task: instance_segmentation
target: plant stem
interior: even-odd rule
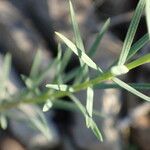
[[[38,103],[42,103],[46,101],[47,99],[51,99],[52,100],[61,98],[68,95],[72,94],[72,93],[65,91],[57,91],[53,93],[46,92],[39,96],[31,98],[22,98],[22,94],[20,97],[18,96],[17,100],[12,99],[8,101],[9,100],[4,101],[0,103],[0,111],[4,111],[8,109],[14,108],[20,105],[21,104]],[[75,84],[72,88],[74,89],[74,93],[85,89],[90,86],[93,86],[103,82],[107,80],[111,80],[114,76],[115,77],[110,71],[108,71],[101,74],[97,77],[88,81],[86,81],[80,84],[76,85]],[[139,66],[150,62],[150,53],[148,54],[143,56],[138,59],[127,64],[126,67],[130,70],[131,70]]]

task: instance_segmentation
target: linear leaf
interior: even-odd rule
[[[150,41],[150,39],[148,35],[149,34],[146,34],[141,38],[134,44],[133,45],[130,49],[129,52],[127,59],[128,60],[132,57],[144,46]]]
[[[134,13],[133,19],[131,21],[127,34],[125,38],[125,39],[122,50],[120,56],[118,63],[118,65],[123,65],[126,61],[128,54],[132,44],[136,31],[141,17],[145,6],[145,0],[140,0]]]
[[[119,89],[123,87],[121,87],[117,84],[113,83],[102,83],[95,85],[94,88],[99,89],[104,89],[117,88]],[[150,84],[148,83],[129,83],[127,84],[134,88],[138,90],[150,90]]]
[[[149,36],[150,38],[150,0],[146,0],[146,14],[147,24]]]
[[[57,32],[55,32],[65,43],[76,55],[80,57],[80,59],[82,59],[84,63],[85,63],[90,67],[97,70],[98,68],[101,72],[101,68],[100,70],[99,68],[86,54],[75,46],[71,41],[61,34]]]
[[[98,139],[103,142],[103,138],[101,133],[98,128],[96,124],[92,119],[91,121],[91,128],[93,132]]]
[[[30,75],[29,77],[33,79],[36,78],[39,72],[39,69],[41,61],[41,57],[42,53],[41,50],[37,50],[33,63],[31,68]]]
[[[69,1],[70,7],[71,18],[74,32],[76,45],[81,51],[82,53],[82,51],[85,52],[84,44],[83,43],[80,33],[77,21],[76,20],[76,19],[73,7],[71,1]],[[93,109],[93,102],[94,92],[92,88],[90,87],[87,88],[87,93],[86,108],[91,117],[92,117]],[[77,76],[76,80],[75,78],[75,83],[82,81],[83,78],[86,77],[86,80],[89,80],[88,74],[89,74],[88,66],[83,63],[85,63],[79,56],[80,64],[82,68],[80,75],[81,76]],[[90,121],[88,116],[86,116],[86,123],[87,127],[90,127]],[[79,50],[78,53],[80,53]]]
[[[80,111],[76,104],[74,103],[70,103],[69,101],[65,101],[60,99],[59,100],[55,100],[51,102],[53,105],[52,107],[55,108],[57,108],[65,110],[67,109],[67,110],[71,111],[75,112],[73,111],[78,111],[76,112]],[[93,115],[104,118],[106,118],[106,115],[102,113],[97,110],[93,110]]]
[[[114,83],[115,82],[120,86],[128,91],[141,98],[147,101],[150,101],[150,97],[147,96],[138,91],[124,82],[116,78],[113,78]]]
[[[69,0],[70,11],[71,15],[71,19],[72,23],[75,36],[75,38],[76,46],[80,49],[84,51],[85,51],[82,39],[80,33],[78,25],[76,19],[73,7],[72,2]]]
[[[4,58],[4,62],[2,72],[2,76],[0,78],[0,98],[1,96],[4,97],[5,96],[6,84],[9,78],[9,75],[11,67],[11,55],[8,53],[7,53]]]
[[[86,117],[87,113],[85,108],[80,101],[80,100],[73,95],[69,95],[69,96],[71,99],[77,106],[78,107],[85,117]]]
[[[36,78],[35,80],[34,78],[34,86],[36,87],[45,79],[47,75],[54,66],[58,66],[56,65],[60,62],[61,52],[62,51],[58,51],[57,57],[51,62],[50,61],[46,68],[42,71],[43,72],[39,74]]]
[[[87,95],[86,108],[88,112],[89,116],[86,116],[86,123],[87,127],[90,127],[91,125],[91,118],[90,120],[89,115],[92,119],[93,109],[93,105],[94,91],[91,87],[88,87],[87,90]]]
[[[90,120],[90,127],[93,132],[97,138],[101,141],[103,141],[103,139],[102,135],[97,126],[93,119],[89,116]],[[80,100],[78,100],[75,96],[71,95],[69,96],[78,107],[85,117],[88,115],[84,107],[81,103]]]
[[[68,47],[64,54],[61,62],[61,71],[59,72],[63,73],[66,68],[68,64],[70,59],[71,59],[72,53],[72,52]]]
[[[62,51],[61,46],[62,45],[58,44],[58,49],[57,62],[55,75],[55,79],[59,84],[62,83],[61,70],[61,66],[62,66],[61,62],[62,56]]]
[[[70,11],[72,24],[75,38],[76,47],[82,51],[85,52],[85,50],[84,46],[80,32],[77,21],[75,15],[74,9],[71,1],[69,0]],[[79,57],[80,65],[83,69],[82,68],[80,76],[77,76],[74,82],[74,84],[81,82],[83,78],[87,78],[85,79],[88,80],[88,66],[84,64],[83,60]]]
[[[80,55],[79,58],[80,56],[82,60],[90,67],[96,70],[99,70],[102,74],[102,70],[88,57],[83,51],[82,54],[82,58]],[[77,55],[78,55],[77,50],[78,50],[74,44],[72,42],[62,35],[58,33],[57,35],[66,43],[66,45],[70,47],[73,52]],[[125,89],[134,94],[137,96],[139,95],[137,94],[137,90],[134,90],[136,89],[130,91],[127,87],[131,88],[129,89],[133,89],[133,88],[125,83],[119,79],[118,79],[115,81],[113,81],[120,85],[121,86]],[[149,60],[149,54],[146,56],[141,58],[143,59],[141,60],[142,59],[140,59],[136,61],[135,62],[135,67],[136,65],[137,64],[139,64],[139,62],[137,63],[137,61],[140,61],[142,65],[143,62],[146,62],[142,60],[146,58],[144,57],[148,58],[147,61],[148,64]],[[150,98],[138,91],[138,93],[141,93],[141,95],[144,95],[143,98],[141,97],[143,96],[138,96],[142,98],[142,99],[147,100],[148,98]],[[125,87],[122,86],[122,84],[123,82],[125,86],[126,85]],[[92,64],[92,65],[90,64],[91,62]],[[118,81],[117,83],[116,81],[117,81]]]
[[[63,78],[64,82],[65,83],[70,81],[79,74],[82,68],[80,67],[76,67],[78,68],[74,68],[70,71],[66,73],[68,74],[63,74]]]
[[[6,54],[5,59],[4,57],[4,62],[3,75],[3,79],[4,81],[8,80],[9,74],[11,67],[11,55],[10,54]]]
[[[45,68],[43,72],[39,75],[35,81],[35,85],[38,86],[45,78],[52,68],[52,67],[56,65],[58,61],[56,57],[52,62],[49,62],[48,66]]]
[[[134,44],[133,45],[130,49],[127,57],[127,60],[131,60],[129,59],[132,58],[140,49],[141,51],[141,48],[147,44],[150,40],[150,39],[148,34],[146,34],[141,38]],[[115,60],[111,66],[109,68],[117,64],[118,60],[119,59]]]
[[[110,24],[110,19],[107,19],[105,23],[104,24],[96,37],[96,38],[88,52],[88,55],[91,57],[94,55],[97,50],[100,43],[104,35],[108,29],[108,28]]]
[[[64,91],[74,92],[74,89],[73,88],[68,86],[69,85],[63,84],[47,84],[46,87],[49,88],[57,90]]]
[[[23,107],[23,106],[19,108],[22,112],[26,115],[30,122],[33,126],[34,127],[40,131],[47,139],[50,139],[51,137],[49,127],[47,122],[43,113],[38,107],[34,107],[34,109],[32,109],[32,114],[29,110],[29,113],[26,108],[27,107]]]
[[[150,53],[149,53],[145,55],[140,57],[140,58],[137,59],[128,64],[127,66],[130,71],[131,67],[132,69],[144,64],[149,63],[150,63]]]

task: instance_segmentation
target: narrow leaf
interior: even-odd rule
[[[71,19],[72,23],[75,36],[76,46],[80,49],[84,51],[85,51],[82,39],[80,33],[78,25],[76,19],[73,7],[72,2],[69,0],[70,11],[71,15]]]
[[[46,87],[49,88],[57,90],[64,91],[74,92],[74,89],[73,88],[68,86],[69,85],[62,84],[58,85],[60,84],[47,84]]]
[[[59,72],[63,73],[69,63],[69,59],[70,60],[72,55],[72,51],[68,48],[67,48],[63,56],[61,63],[61,71]]]
[[[84,63],[85,63],[90,67],[97,70],[97,69],[101,71],[101,69],[99,69],[99,68],[86,54],[75,46],[71,41],[61,34],[57,32],[55,32],[65,43],[76,55],[80,57],[80,59],[82,59]]]
[[[114,83],[115,82],[120,86],[133,94],[147,101],[150,101],[150,97],[147,96],[138,91],[124,82],[116,78],[113,78]]]
[[[116,88],[118,89],[123,88],[118,85],[119,84],[112,83],[102,83],[95,85],[94,88],[99,89],[105,89]],[[148,83],[128,83],[128,85],[129,85],[137,90],[150,90],[150,84]]]
[[[90,127],[97,138],[101,141],[103,141],[102,135],[98,128],[96,124],[90,116],[89,115],[90,121]],[[88,115],[84,107],[81,103],[75,96],[71,95],[69,96],[78,107],[85,117]]]
[[[102,142],[103,142],[103,138],[101,133],[98,128],[96,124],[92,119],[91,121],[91,128],[96,137]]]
[[[87,90],[87,95],[86,108],[89,115],[89,116],[87,116],[86,117],[86,123],[87,127],[90,127],[91,125],[91,119],[89,117],[90,116],[92,119],[93,109],[93,105],[94,91],[91,87],[88,87]]]
[[[140,0],[134,13],[134,15],[129,27],[127,34],[125,38],[125,39],[122,50],[120,56],[118,63],[118,65],[123,65],[126,61],[128,54],[132,44],[136,31],[141,17],[145,6],[145,1],[147,0]]]
[[[6,54],[4,58],[4,62],[3,66],[2,75],[0,78],[0,97],[3,97],[1,98],[5,97],[6,93],[5,95],[6,90],[6,86],[7,82],[9,79],[9,75],[11,68],[11,55],[10,54]]]
[[[147,100],[148,100],[149,97],[148,97],[140,92],[128,85],[122,81],[118,79],[115,81],[116,80],[112,80],[115,82],[125,89],[134,94],[138,96],[138,95],[140,93],[142,94],[140,95],[144,95],[144,97],[143,98],[140,96],[138,97],[141,97],[142,99]],[[82,56],[83,57],[79,56],[88,66],[92,68],[100,71],[101,73],[102,71],[89,57],[83,52],[82,51]],[[69,46],[74,53],[78,55],[77,50],[78,50],[74,44],[72,42],[62,35],[58,33],[58,35],[66,44],[67,45]],[[149,54],[144,57],[141,58],[143,59],[139,59],[133,63],[135,63],[136,64],[131,64],[131,66],[130,67],[138,65],[139,63],[143,64],[141,63],[145,63],[147,62],[148,63],[150,59]],[[131,89],[133,89],[133,90],[129,91],[127,87],[129,87]],[[122,86],[122,83],[127,86],[124,86],[126,87]],[[146,62],[145,61],[146,58]],[[137,62],[138,60],[138,64]],[[91,64],[92,62],[92,66]],[[128,69],[130,69],[129,67]],[[136,93],[138,92],[138,94]],[[116,82],[117,81],[119,82]]]
[[[148,30],[149,36],[150,38],[150,0],[146,0],[146,17]]]
[[[40,50],[37,50],[33,63],[31,68],[30,75],[29,77],[33,79],[36,78],[39,72],[40,65],[41,61],[41,56],[42,54]]]
[[[88,52],[88,55],[91,57],[94,55],[97,50],[100,43],[104,35],[108,29],[108,28],[110,24],[110,19],[107,19],[106,21],[99,32],[96,38]]]
[[[148,35],[149,34],[146,34],[141,38],[134,44],[133,45],[130,50],[128,55],[127,60],[128,60],[134,56],[138,51],[150,41],[150,39]]]

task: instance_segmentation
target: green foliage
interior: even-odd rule
[[[125,39],[122,50],[120,56],[118,63],[118,65],[124,65],[125,63],[129,52],[134,38],[138,25],[140,21],[141,16],[142,16],[146,1],[147,0],[140,0],[138,4],[134,14],[131,22],[126,36]]]
[[[82,40],[77,22],[75,17],[75,13],[71,1],[69,1],[70,10],[71,18],[74,34],[75,43],[73,42],[66,37],[60,33],[56,32],[56,35],[65,43],[67,47],[63,55],[62,51],[61,44],[59,44],[58,49],[58,54],[56,58],[51,62],[47,66],[42,72],[39,72],[39,68],[41,63],[41,51],[38,51],[35,57],[29,77],[23,76],[22,74],[22,78],[26,86],[26,88],[22,90],[10,97],[6,96],[6,82],[8,78],[10,67],[11,62],[10,55],[5,56],[3,75],[1,78],[2,80],[0,87],[0,113],[0,120],[2,128],[6,128],[7,124],[6,117],[5,118],[6,113],[4,113],[12,108],[19,107],[20,102],[22,104],[40,103],[44,104],[43,111],[48,111],[52,108],[56,108],[67,109],[74,111],[78,110],[82,113],[85,118],[86,125],[95,135],[100,141],[103,141],[103,137],[94,120],[92,115],[97,115],[101,117],[105,117],[105,115],[101,114],[97,111],[93,109],[94,92],[94,88],[99,89],[104,89],[113,88],[124,89],[141,98],[147,101],[150,101],[150,98],[137,90],[150,90],[150,83],[126,83],[119,79],[118,77],[127,73],[131,70],[139,66],[150,62],[150,53],[133,60],[134,56],[144,45],[148,43],[150,39],[148,34],[145,35],[139,40],[134,44],[133,41],[141,16],[146,7],[146,15],[148,24],[148,28],[150,31],[150,26],[149,22],[150,18],[149,13],[149,0],[140,0],[136,9],[132,20],[127,33],[120,56],[109,68],[105,71],[92,60],[93,55],[95,54],[102,39],[104,35],[107,31],[110,23],[110,19],[106,20],[103,26],[97,35],[91,47],[88,51],[85,51],[84,45]],[[48,138],[48,132],[47,123],[44,118],[42,111],[36,111],[37,116],[33,116],[32,120],[27,113],[26,116],[30,119],[28,120]],[[71,70],[70,72],[66,74],[65,70],[71,59],[72,53],[76,54],[80,62],[80,66]],[[39,87],[47,75],[49,71],[54,70],[55,67],[55,75],[50,84],[46,84],[46,88],[43,92]],[[86,89],[87,93],[86,106],[83,105],[80,101],[75,95],[74,93]],[[90,78],[89,73],[89,69],[93,69],[95,72],[99,72],[97,76],[93,78]],[[61,101],[64,96],[68,96],[72,101],[74,103],[69,103],[65,101]],[[114,83],[110,85],[104,82],[111,79]],[[73,80],[72,86],[67,84],[67,83]],[[26,112],[23,110],[19,110],[21,111]]]

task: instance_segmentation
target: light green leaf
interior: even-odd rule
[[[75,40],[77,48],[81,50],[81,52],[85,52],[84,44],[83,43],[80,33],[78,25],[76,19],[73,7],[71,1],[69,1],[70,9],[72,23],[75,37]],[[76,84],[78,82],[82,81],[82,80],[85,76],[86,80],[89,80],[88,74],[89,74],[88,66],[83,63],[85,63],[79,56],[80,63],[82,70],[81,68],[80,76],[76,76],[78,77],[76,78],[74,84]],[[90,112],[91,116],[92,118],[93,108],[93,97],[94,93],[92,88],[88,88],[87,93],[87,110],[89,114]],[[88,117],[86,117],[86,122],[88,128],[90,125],[88,119]]]
[[[27,107],[23,107],[23,106],[19,108],[22,112],[26,115],[30,122],[33,126],[34,127],[40,131],[47,139],[51,139],[51,137],[49,127],[45,117],[42,111],[37,107],[33,107],[34,109],[33,108],[31,113],[30,111],[28,112],[26,108]]]
[[[3,70],[2,71],[3,73],[0,79],[1,81],[1,87],[3,85],[4,88],[5,86],[5,85],[9,77],[9,75],[11,67],[11,55],[10,54],[6,54],[4,58]]]
[[[147,96],[138,91],[129,85],[122,81],[116,78],[113,78],[114,83],[115,82],[120,86],[133,94],[147,101],[150,101],[150,97]]]
[[[3,74],[3,79],[4,81],[8,80],[11,67],[11,55],[8,53],[7,53],[4,59],[4,63]]]
[[[0,122],[1,128],[5,130],[7,127],[7,120],[5,116],[6,115],[0,114]]]
[[[125,38],[125,39],[122,50],[120,56],[118,63],[118,65],[124,65],[124,63],[125,63],[130,49],[135,35],[140,19],[143,13],[143,12],[145,5],[145,1],[147,0],[140,0],[134,13],[133,19],[131,21],[127,34]]]
[[[56,71],[55,75],[55,79],[59,84],[62,83],[61,70],[61,66],[62,66],[61,62],[62,56],[62,51],[60,43],[58,46],[58,51],[57,60]]]
[[[119,89],[123,87],[121,87],[117,84],[113,83],[102,83],[95,85],[94,88],[99,89],[104,89],[117,88]],[[127,84],[134,88],[138,90],[150,90],[150,84],[148,83],[129,83]]]
[[[97,138],[101,141],[103,141],[102,135],[97,126],[93,119],[89,116],[90,122],[90,127]],[[79,100],[73,95],[71,95],[69,96],[78,107],[85,117],[86,117],[88,116],[88,112],[87,114],[86,110]]]
[[[69,59],[70,60],[72,55],[72,51],[68,48],[67,48],[63,56],[61,63],[61,71],[59,72],[63,73],[69,63]]]
[[[149,34],[146,34],[141,38],[134,44],[133,45],[129,51],[129,53],[127,59],[128,60],[134,56],[138,51],[150,41],[150,39],[148,35]]]
[[[73,88],[68,86],[69,85],[61,84],[47,84],[46,87],[49,88],[57,90],[64,91],[74,92],[74,89]]]
[[[146,0],[146,17],[148,30],[149,36],[150,38],[150,0]]]
[[[133,45],[130,49],[129,52],[127,59],[128,60],[130,60],[140,49],[141,51],[141,48],[145,46],[150,40],[149,36],[147,35],[149,34],[146,34],[141,38],[134,44]],[[114,62],[110,67],[110,68],[115,65],[117,64],[118,60],[119,59],[115,60]]]
[[[88,87],[87,90],[87,95],[86,108],[89,115],[89,116],[87,116],[86,114],[86,124],[88,128],[91,126],[91,119],[88,117],[90,116],[92,118],[93,110],[93,105],[94,91],[91,87]]]
[[[46,112],[50,110],[53,106],[53,105],[52,101],[48,99],[44,105],[43,108],[43,112]]]
[[[88,56],[82,51],[75,46],[71,41],[61,34],[57,32],[55,32],[65,43],[76,55],[80,57],[80,59],[82,59],[84,63],[85,63],[90,67],[94,69],[98,70],[102,71],[101,70]]]
[[[11,55],[8,53],[7,53],[4,58],[4,62],[2,72],[2,76],[0,78],[0,97],[4,98],[6,94],[6,86],[7,82],[9,79],[9,75],[11,68]]]
[[[102,142],[103,142],[103,138],[101,133],[98,128],[96,124],[92,119],[91,121],[91,126],[90,126],[93,132],[98,139]]]
[[[30,75],[29,77],[33,79],[37,77],[39,73],[39,71],[41,60],[42,53],[41,50],[37,50],[33,63],[31,68]]]
[[[104,35],[108,29],[108,28],[110,24],[110,19],[107,19],[106,21],[99,32],[96,38],[88,52],[88,55],[91,57],[95,54],[102,39]]]
[[[63,74],[63,78],[64,82],[65,83],[70,81],[74,78],[81,72],[82,68],[80,67],[76,67],[78,68],[74,68],[70,71],[65,74]]]
[[[82,112],[85,117],[86,117],[87,113],[85,108],[80,101],[80,100],[73,95],[69,95],[69,96],[71,99],[77,106],[81,112]]]
[[[80,33],[78,25],[76,19],[73,7],[72,2],[69,0],[69,4],[70,8],[71,19],[73,27],[75,38],[76,46],[83,51],[85,51],[82,39]]]
[[[145,55],[140,57],[140,58],[137,59],[128,64],[127,66],[129,70],[137,67],[144,64],[149,63],[150,63],[150,53],[149,53]]]
[[[82,51],[85,52],[85,50],[83,42],[81,37],[80,32],[77,21],[75,15],[72,3],[73,2],[69,1],[70,11],[72,24],[74,32],[76,47]],[[74,82],[74,84],[79,83],[85,78],[85,80],[88,80],[88,73],[89,75],[88,71],[89,73],[88,68],[88,66],[84,64],[84,61],[79,57],[80,64],[82,68],[81,71],[80,76],[76,76],[76,78]]]
[[[83,51],[82,54],[83,57],[79,56],[88,66],[92,68],[100,71],[101,72],[103,71],[88,57]],[[67,38],[62,35],[58,33],[58,35],[66,44],[67,45],[71,48],[71,51],[72,49],[74,53],[78,55],[76,46],[69,40]],[[123,82],[125,86],[127,84],[122,81],[118,79],[117,80],[121,81],[119,82],[113,81],[115,82],[127,90],[127,87],[131,88],[129,89],[134,89],[133,88],[128,85],[125,87],[122,86],[122,84]],[[150,59],[149,54],[147,56],[143,57],[142,56],[142,60],[140,59],[141,60],[136,60],[142,62],[140,63],[142,64],[143,62],[146,63],[144,62],[146,61],[142,61],[148,58],[147,63],[148,63]],[[135,89],[130,91],[131,90],[128,90],[130,92],[138,96],[138,94],[137,94],[137,89],[136,91]],[[144,95],[144,96],[143,98],[140,96],[142,99],[146,100],[148,100],[146,99],[150,97],[145,96],[147,95],[142,94],[143,93],[139,92],[138,93],[142,93],[141,94],[141,95]],[[133,63],[135,63],[135,67],[136,65],[137,64],[139,64],[139,62],[137,63],[136,61]],[[91,64],[92,62],[92,66]],[[128,69],[130,69],[129,67]]]
[[[38,86],[46,77],[50,71],[58,62],[57,58],[55,58],[51,63],[50,61],[48,65],[42,72],[41,74],[40,72],[40,74],[36,79],[34,82],[35,86]]]
[[[60,108],[58,109],[73,111],[74,112],[75,111],[79,112],[80,111],[78,107],[75,103],[70,103],[69,101],[65,101],[61,99],[57,100],[53,100],[52,102],[53,106],[51,107],[56,108]],[[106,115],[101,112],[100,112],[97,110],[93,110],[93,115],[104,118],[106,118]]]

